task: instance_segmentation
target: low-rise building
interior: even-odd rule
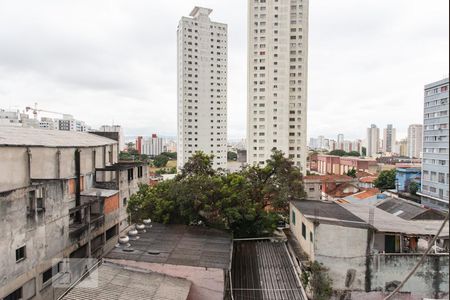
[[[116,141],[99,136],[87,133],[14,127],[0,127],[0,206],[0,227],[8,243],[0,243],[0,298],[13,299],[57,299],[60,294],[64,292],[64,288],[55,288],[52,283],[53,279],[60,271],[60,262],[66,258],[74,260],[69,262],[70,267],[81,271],[73,273],[80,275],[87,264],[83,259],[88,258],[98,259],[112,248],[117,242],[120,229],[126,227],[126,204],[122,199],[124,191],[132,192],[137,183],[134,177],[122,181],[124,174],[129,174],[129,169],[116,173],[106,172],[97,175],[97,170],[115,169],[118,165],[118,146]],[[116,180],[116,184],[107,186],[98,183]]]
[[[430,240],[436,233],[441,225],[442,221],[426,220],[406,220],[375,207],[369,205],[353,204],[339,204],[331,202],[313,201],[303,201],[290,202],[290,229],[304,252],[308,255],[310,260],[322,263],[327,269],[328,274],[332,280],[332,286],[335,291],[341,294],[347,294],[351,299],[382,298],[398,286],[406,274],[420,259]],[[448,276],[441,276],[449,273],[449,260],[448,249],[442,249],[445,253],[434,253],[426,256],[425,261],[401,289],[402,294],[413,299],[448,297],[449,289]],[[448,238],[448,226],[440,234],[442,241]],[[445,247],[445,243],[441,242],[440,246]]]
[[[349,176],[343,175],[309,175],[304,177],[303,178],[303,182],[306,194],[307,194],[307,199],[314,200],[324,200],[329,199],[329,195],[331,197],[330,200],[333,198],[332,194],[336,197],[338,190],[344,193],[355,193],[359,191],[356,187],[352,187],[348,185],[342,186],[344,184],[356,183],[356,180]],[[337,197],[341,198],[344,196],[343,194]],[[342,187],[338,189],[341,185]],[[336,193],[333,193],[334,190]],[[348,189],[345,191],[343,190]]]
[[[408,192],[409,190],[409,185],[413,182],[417,183],[419,188],[420,187],[421,179],[421,169],[419,168],[396,168],[396,187],[397,191],[402,192]]]
[[[318,155],[318,170],[319,174],[327,175],[343,175],[352,170],[361,171],[372,173],[376,173],[378,170],[378,166],[376,160],[372,159],[368,159],[356,157],[344,157],[329,155],[322,155]]]

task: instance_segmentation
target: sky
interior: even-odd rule
[[[228,139],[244,138],[246,129],[247,51],[247,0],[173,0],[169,1],[145,0],[70,0],[42,0],[38,1],[0,0],[0,108],[20,110],[37,102],[40,109],[70,114],[96,128],[104,124],[121,124],[129,136],[159,134],[165,136],[176,136],[177,99],[176,88],[176,31],[179,19],[188,15],[194,6],[212,7],[211,20],[228,23]],[[398,129],[397,137],[404,137],[409,124],[422,123],[423,101],[423,85],[448,76],[449,62],[449,0],[420,1],[416,0],[311,0],[310,6],[308,100],[308,138],[323,135],[331,138],[342,132],[346,139],[364,138],[368,127],[373,123],[382,129],[390,122]],[[41,114],[41,116],[60,117],[53,114]]]

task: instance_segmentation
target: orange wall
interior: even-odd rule
[[[107,214],[108,214],[118,209],[119,207],[119,196],[117,193],[116,195],[106,198],[105,197],[104,206],[104,213]]]

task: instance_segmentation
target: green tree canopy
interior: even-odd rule
[[[210,226],[232,231],[236,237],[249,237],[269,235],[276,229],[276,225],[282,214],[286,215],[288,211],[288,203],[289,199],[305,197],[302,181],[302,176],[298,169],[279,151],[275,151],[265,167],[250,166],[236,173],[227,174],[215,171],[212,167],[212,157],[201,152],[195,153],[184,166],[181,173],[173,180],[165,181],[153,187],[143,185],[136,194],[131,197],[128,208],[135,222],[149,217],[157,222],[189,224],[193,222],[201,221]],[[141,213],[133,213],[137,208]]]
[[[237,159],[237,154],[236,152],[228,151],[227,154],[227,160],[230,161],[236,161]]]
[[[344,156],[345,156],[345,155],[347,152],[343,150],[337,149],[335,150],[333,150],[329,152],[329,155]]]
[[[353,168],[347,172],[346,175],[352,177],[352,178],[356,178],[357,176],[356,177],[357,172],[356,169]]]
[[[170,159],[167,156],[163,155],[157,155],[153,160],[153,165],[158,168],[160,168],[165,167]]]
[[[420,184],[414,181],[413,181],[409,183],[408,190],[410,194],[415,195],[416,195],[419,190],[420,185],[418,185]]]
[[[382,190],[393,189],[395,188],[396,170],[397,169],[392,169],[390,170],[382,171],[379,175],[375,180],[374,182],[374,186]]]

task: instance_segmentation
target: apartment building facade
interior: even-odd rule
[[[394,152],[395,145],[396,141],[396,129],[392,127],[394,126],[392,124],[388,124],[386,128],[384,128],[383,133],[383,151],[386,153],[390,153]]]
[[[179,23],[177,32],[178,44],[178,139],[177,147],[178,167],[180,170],[191,156],[198,151],[214,155],[213,165],[215,169],[221,168],[225,170],[227,161],[227,52],[227,25],[222,23],[212,21],[209,16],[213,10],[207,8],[195,7],[189,17],[182,17]]]
[[[421,198],[422,204],[430,207],[448,211],[449,199],[449,79],[447,78],[436,82],[425,85],[424,102],[423,149],[422,170],[422,179]]]
[[[370,157],[375,157],[380,150],[380,134],[379,129],[376,125],[372,124],[370,128],[367,129],[367,137],[366,142],[367,140],[367,156]]]
[[[156,134],[151,134],[153,135],[149,138],[142,141],[142,154],[145,154],[151,156],[149,157],[154,157],[161,154],[162,153],[164,148],[163,145],[163,139],[158,137]]]
[[[420,124],[413,124],[408,127],[407,146],[408,152],[408,156],[411,158],[420,158],[423,150],[423,126]]]
[[[274,148],[284,152],[302,172],[306,172],[307,145],[306,141],[307,113],[308,38],[308,0],[248,0],[248,89],[247,112],[247,132],[248,150],[247,162],[253,165],[257,164],[262,165],[269,159]]]
[[[116,141],[92,134],[72,132],[54,131],[30,128],[0,127],[0,218],[0,227],[7,243],[0,244],[0,278],[0,299],[57,299],[66,289],[68,285],[59,283],[69,278],[63,274],[70,273],[69,283],[77,279],[89,265],[91,261],[95,261],[115,246],[120,232],[128,226],[125,197],[136,191],[139,182],[145,182],[148,177],[146,168],[141,165],[134,165],[121,171],[118,159],[118,146]],[[123,180],[122,176],[131,174],[131,179]],[[110,168],[114,172],[99,172]]]

